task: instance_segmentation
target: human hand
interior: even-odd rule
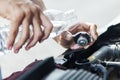
[[[30,0],[39,6],[42,11],[46,10],[46,7],[43,1],[44,0]]]
[[[8,39],[7,48],[11,50],[13,48],[15,53],[17,53],[22,46],[26,43],[27,43],[26,47],[24,48],[27,50],[34,46],[38,41],[42,41],[46,39],[49,35],[52,29],[52,25],[48,18],[44,15],[39,6],[36,5],[36,4],[29,0],[0,0],[0,16],[4,17],[5,18],[10,20],[11,22],[11,26],[9,35]],[[19,25],[20,27],[22,24],[22,33],[20,39],[15,43],[16,38],[18,34],[19,29]],[[30,36],[30,24],[32,27],[32,36]],[[42,28],[41,26],[42,24]]]
[[[77,49],[82,48],[86,49],[94,43],[98,36],[97,30],[97,26],[95,24],[89,23],[77,23],[73,25],[66,31],[63,31],[62,33],[54,38],[59,44],[66,48],[71,48],[73,50]],[[79,32],[86,32],[92,37],[94,41],[85,46],[81,46],[77,44],[73,41],[73,36],[71,36]]]

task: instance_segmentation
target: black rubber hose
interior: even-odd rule
[[[108,76],[108,73],[106,69],[103,65],[99,64],[92,64],[91,67],[92,69],[103,74],[102,78],[103,76],[103,80],[107,80]]]
[[[110,67],[120,67],[120,62],[107,61],[100,61],[100,62],[103,66]]]
[[[119,44],[115,44],[113,45],[109,45],[101,47],[100,49],[95,52],[89,57],[88,58],[89,61],[93,63],[97,63],[99,59],[100,60],[101,60],[113,58],[120,58],[120,45]]]

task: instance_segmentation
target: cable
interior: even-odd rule
[[[100,72],[103,74],[103,80],[107,80],[108,74],[106,69],[103,65],[99,64],[92,64],[91,66],[95,71]]]

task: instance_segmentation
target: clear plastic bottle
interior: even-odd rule
[[[10,21],[9,21],[5,19],[0,17],[0,56],[5,54],[13,52],[11,51],[13,50],[8,50],[7,48],[7,44],[6,46],[8,38],[9,34],[10,27],[11,25],[10,26]],[[21,33],[21,26],[19,29],[19,34],[18,32],[17,39],[15,40],[16,42],[19,38]]]
[[[3,55],[9,52],[9,50],[7,50],[6,46],[8,35],[9,30],[10,26],[9,22],[6,20],[0,17],[0,55]]]
[[[60,34],[67,29],[69,28],[67,27],[69,27],[77,21],[77,15],[75,14],[75,10],[73,9],[65,11],[58,10],[54,9],[47,9],[49,10],[45,10],[44,12],[46,16],[50,19],[53,25],[54,26],[52,31],[50,37],[54,37]]]

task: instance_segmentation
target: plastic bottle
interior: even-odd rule
[[[9,31],[11,26],[10,21],[9,21],[5,19],[0,17],[0,56],[5,54],[13,52],[11,51],[13,50],[9,50],[6,48],[7,44],[6,46],[8,38],[9,34]],[[21,29],[22,31],[21,27],[19,27],[19,31],[16,39],[15,42],[18,40],[21,34]]]

